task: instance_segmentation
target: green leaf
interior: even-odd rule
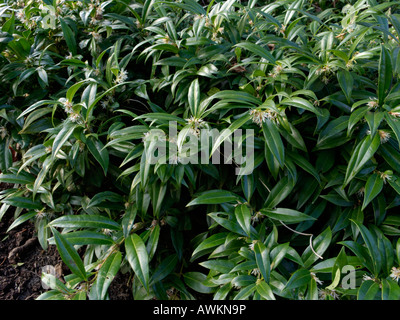
[[[312,241],[313,248],[316,253],[321,257],[328,248],[331,242],[332,238],[332,232],[329,226]],[[301,259],[304,263],[304,267],[309,268],[319,257],[312,251],[310,246],[308,246],[306,250],[302,253]]]
[[[223,233],[218,233],[211,236],[206,239],[199,244],[193,252],[192,254],[192,258],[202,251],[214,248],[224,243],[228,234],[227,232],[221,232]]]
[[[58,218],[50,222],[50,225],[54,227],[71,228],[95,228],[99,229],[99,228],[115,230],[120,230],[121,226],[116,222],[106,217],[99,215],[66,215]]]
[[[0,142],[0,171],[5,172],[13,165],[13,161],[11,151],[9,148],[9,139],[4,139],[4,140]]]
[[[350,159],[348,165],[346,172],[344,187],[350,182],[363,167],[365,163],[373,157],[375,153],[378,149],[380,145],[380,139],[379,134],[375,134],[373,137],[369,135],[367,136],[356,146]]]
[[[347,136],[350,136],[351,132],[351,131],[356,124],[363,118],[368,111],[369,109],[370,108],[366,106],[366,107],[359,108],[352,112],[351,113],[348,123],[347,132]]]
[[[126,255],[128,261],[134,272],[140,281],[147,291],[149,290],[149,263],[148,254],[144,243],[140,236],[136,234],[132,234],[131,236],[125,239],[125,243]]]
[[[217,138],[213,145],[212,149],[210,153],[210,157],[214,154],[219,147],[226,139],[230,138],[235,131],[236,130],[240,128],[249,120],[251,116],[247,113],[241,117],[237,119],[227,128],[223,130]]]
[[[63,261],[73,273],[81,279],[87,281],[87,274],[85,268],[81,259],[79,255],[72,244],[67,241],[62,234],[59,233],[55,228],[51,227],[52,232],[56,243],[57,249]]]
[[[321,184],[321,179],[317,170],[312,166],[308,160],[307,160],[302,156],[296,152],[291,151],[287,150],[287,156],[297,165],[310,174]]]
[[[239,204],[235,209],[235,216],[239,224],[246,233],[249,237],[250,235],[251,215],[251,214],[250,210],[246,204]]]
[[[272,219],[279,220],[289,224],[297,223],[308,220],[317,220],[311,216],[308,215],[298,211],[291,209],[280,208],[272,209],[265,208],[260,210],[261,213]]]
[[[400,288],[398,284],[392,280],[390,279],[383,279],[381,280],[382,286],[382,300],[397,300],[397,302],[400,298]]]
[[[153,274],[150,280],[150,283],[153,284],[157,282],[161,281],[165,278],[173,271],[175,267],[178,262],[178,257],[176,254],[172,254],[167,257],[160,263],[159,264]]]
[[[269,208],[274,208],[286,198],[294,188],[295,182],[293,179],[288,176],[285,176],[279,180],[272,189],[267,198],[264,204],[264,207]]]
[[[285,286],[285,289],[295,289],[304,285],[308,284],[311,279],[311,275],[309,270],[305,269],[300,269],[295,272],[292,275]]]
[[[249,42],[243,42],[236,44],[235,47],[239,47],[243,49],[247,50],[255,54],[256,55],[261,57],[274,64],[275,64],[276,60],[268,50],[264,48],[259,45]]]
[[[187,207],[195,205],[208,204],[220,204],[228,202],[237,202],[241,200],[239,196],[229,191],[221,190],[216,189],[218,190],[211,190],[203,192],[196,198],[188,203],[186,206]]]
[[[351,219],[351,220],[356,226],[359,230],[368,250],[369,254],[373,264],[374,269],[373,271],[375,276],[378,276],[382,266],[382,262],[381,253],[379,250],[377,241],[373,234],[363,225],[360,223],[356,221]]]
[[[188,272],[183,275],[183,277],[185,282],[187,286],[196,291],[200,293],[207,294],[214,292],[215,290],[214,288],[205,286],[204,283],[208,277],[204,274],[199,272]]]
[[[371,175],[370,175],[366,183],[365,187],[364,198],[362,206],[362,210],[364,210],[369,203],[382,191],[384,182],[382,178],[376,173],[375,173]]]
[[[14,228],[23,223],[34,217],[37,213],[35,211],[31,211],[27,213],[20,216],[16,219],[13,222],[8,228],[6,232],[7,233]]]
[[[35,181],[35,177],[32,175],[26,172],[21,172],[18,174],[0,174],[0,182],[6,183],[19,184],[23,185],[27,184],[31,184]]]
[[[75,38],[74,34],[71,29],[68,25],[64,20],[64,19],[60,17],[59,21],[60,21],[61,26],[65,41],[66,41],[69,51],[73,54],[71,55],[76,55],[77,53],[77,47]]]
[[[265,281],[258,281],[256,285],[256,289],[260,296],[267,300],[276,300],[276,299],[271,288],[270,287]]]
[[[89,204],[88,202],[87,208],[96,207],[104,207],[101,205],[105,202],[110,202],[122,204],[124,200],[122,196],[114,192],[110,191],[106,191],[98,193],[91,198]]]
[[[201,115],[199,113],[200,99],[200,95],[201,95],[199,83],[198,79],[196,78],[197,79],[193,80],[189,88],[188,97],[189,107],[192,115],[197,118]]]
[[[291,106],[309,111],[317,115],[322,115],[322,114],[318,109],[314,107],[312,103],[311,103],[307,100],[303,98],[297,97],[292,97],[290,98],[286,98],[281,101],[281,105],[286,105]]]
[[[53,143],[52,150],[52,158],[54,159],[57,155],[60,150],[64,145],[70,137],[77,126],[78,125],[70,121],[65,121],[62,126],[61,130],[59,132],[56,136]]]
[[[368,112],[365,116],[365,118],[369,126],[370,130],[370,135],[373,136],[374,136],[379,127],[379,126],[383,119],[385,113],[376,111],[374,113]]]
[[[254,244],[254,251],[258,268],[266,283],[269,283],[270,279],[270,275],[271,269],[270,262],[269,251],[266,247],[262,242],[259,241]]]
[[[256,289],[256,284],[254,283],[242,288],[241,288],[237,295],[232,299],[234,300],[246,300]]]
[[[276,126],[275,123],[268,119],[265,119],[265,120],[262,125],[263,127],[263,133],[265,140],[266,143],[273,154],[279,163],[282,168],[284,166],[285,154],[285,150],[279,131]]]
[[[350,72],[344,69],[342,69],[337,72],[337,76],[339,84],[348,102],[350,105],[352,93],[353,90],[354,80]]]
[[[217,271],[218,272],[227,274],[228,273],[234,268],[235,264],[232,262],[227,260],[219,259],[211,259],[213,260],[209,260],[199,263],[199,265],[208,269]]]
[[[43,209],[44,205],[38,201],[35,201],[29,198],[23,197],[18,197],[20,196],[16,197],[8,198],[2,200],[2,202],[16,207],[23,208],[31,210],[38,210]]]
[[[371,280],[367,280],[362,283],[357,293],[357,300],[375,300],[375,296],[376,296],[379,290],[379,284]]]
[[[378,101],[379,105],[382,106],[386,98],[386,94],[390,88],[392,80],[392,68],[390,54],[386,48],[381,44],[381,51],[379,63],[378,74],[378,85],[377,89]]]
[[[389,114],[385,112],[384,115],[387,124],[388,124],[395,134],[397,141],[399,144],[399,149],[400,147],[400,125],[398,121]]]
[[[109,255],[102,265],[97,274],[97,277],[91,288],[89,295],[91,298],[91,300],[104,300],[106,296],[109,287],[114,278],[118,272],[120,268],[122,257],[121,252],[117,251]]]
[[[90,152],[101,166],[105,175],[107,175],[108,168],[109,164],[109,154],[107,150],[103,148],[104,146],[100,140],[96,139],[92,136],[91,136],[86,139],[86,144]]]
[[[110,245],[114,244],[114,242],[111,237],[105,234],[97,232],[84,230],[85,231],[76,231],[63,234],[64,238],[73,245],[87,245],[91,244],[98,245]]]

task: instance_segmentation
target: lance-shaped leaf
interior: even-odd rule
[[[392,73],[391,57],[387,49],[381,44],[381,51],[379,63],[378,74],[378,86],[377,90],[378,100],[379,105],[383,105],[387,92],[390,88],[393,76]]]
[[[98,215],[66,215],[58,218],[52,221],[50,225],[55,227],[70,228],[99,228],[115,230],[120,230],[121,226],[116,222],[104,216]]]
[[[262,281],[258,282],[257,281],[256,288],[257,292],[261,295],[260,296],[267,300],[276,300],[276,299],[271,288],[266,282]]]
[[[279,163],[282,168],[284,166],[285,154],[285,149],[278,129],[275,123],[268,119],[265,119],[265,120],[262,125],[263,129],[263,133],[266,143],[267,144],[269,149],[273,154]]]
[[[246,204],[239,204],[235,209],[235,216],[238,222],[241,227],[246,233],[246,234],[250,236],[251,216],[251,212],[249,208]]]
[[[52,158],[54,159],[59,151],[64,145],[70,137],[77,126],[78,125],[73,122],[68,120],[63,123],[62,128],[57,135],[54,140],[52,148]]]
[[[369,203],[382,191],[384,182],[382,178],[376,173],[375,173],[370,176],[369,177],[366,183],[365,187],[363,204],[362,205],[362,210],[364,210]]]
[[[87,274],[83,263],[79,255],[73,245],[67,241],[63,235],[58,232],[55,228],[51,227],[51,231],[52,231],[59,254],[63,261],[73,273],[81,279],[87,281]]]
[[[200,95],[201,95],[199,82],[197,78],[191,83],[188,93],[188,98],[189,106],[191,113],[194,117],[199,117]]]
[[[258,268],[266,283],[269,283],[270,279],[270,275],[271,269],[270,262],[269,251],[266,247],[262,242],[259,241],[254,244],[254,251]]]
[[[213,235],[201,242],[199,246],[198,245],[194,251],[193,250],[192,258],[192,260],[194,256],[198,257],[198,253],[214,248],[224,243],[228,234],[227,232],[223,232],[221,233],[215,234]]]
[[[357,300],[375,300],[375,296],[376,296],[379,290],[379,284],[371,280],[368,280],[363,282],[358,290],[357,295]]]
[[[153,284],[157,283],[165,278],[173,271],[175,267],[178,262],[178,255],[177,257],[176,253],[165,258],[158,266],[154,272],[151,278],[150,283]]]
[[[310,220],[317,220],[313,217],[298,211],[291,209],[281,208],[271,209],[265,208],[267,209],[261,209],[260,212],[270,218],[276,220],[280,220],[288,224],[298,223],[303,221]]]
[[[372,233],[362,224],[354,220],[350,219],[356,226],[358,228],[367,248],[370,256],[370,258],[372,261],[374,270],[373,271],[375,276],[378,276],[382,266],[382,254],[379,249],[377,241],[373,233]]]
[[[275,64],[276,60],[268,50],[268,49],[262,47],[262,46],[249,42],[242,42],[237,44],[236,43],[235,47],[239,47],[247,50],[255,54],[256,55],[266,59],[268,61],[274,64]]]
[[[350,182],[363,167],[366,162],[371,159],[380,146],[380,139],[379,134],[375,134],[373,137],[369,135],[364,138],[355,148],[349,162],[346,172],[345,178],[344,187]]]
[[[289,176],[285,176],[276,183],[269,194],[264,204],[264,207],[270,208],[274,208],[275,207],[287,197],[293,189],[295,185],[295,181],[291,178]]]
[[[285,289],[294,289],[305,285],[308,284],[311,279],[311,274],[309,270],[305,269],[300,269],[295,272],[292,275],[289,279],[285,287]]]
[[[228,202],[236,202],[242,200],[239,196],[229,191],[221,190],[210,190],[200,194],[198,197],[191,201],[185,206],[190,206],[204,204],[220,204]]]
[[[102,142],[100,140],[96,139],[92,136],[90,136],[86,141],[86,145],[88,148],[90,152],[101,166],[105,175],[107,175],[108,168],[109,164],[109,154],[107,150],[108,149],[103,148],[104,146]]]
[[[354,80],[351,74],[348,70],[343,69],[338,71],[337,76],[339,84],[346,98],[348,103],[352,102],[351,101],[351,97],[353,88]]]
[[[393,131],[397,139],[397,141],[399,144],[399,149],[400,147],[400,125],[398,121],[389,114],[385,112],[384,116],[387,124],[388,124]]]
[[[302,109],[307,110],[317,115],[322,115],[321,111],[320,111],[315,107],[307,100],[303,98],[297,97],[292,97],[290,98],[286,98],[281,101],[281,105],[286,105],[291,106]]]
[[[77,53],[77,47],[75,37],[71,29],[68,25],[64,20],[64,19],[60,17],[60,22],[63,34],[69,50],[73,55],[76,55]]]
[[[147,291],[149,290],[149,260],[147,251],[144,243],[141,237],[136,234],[132,234],[130,237],[126,238],[125,242],[126,256],[128,261],[134,272],[140,281]]]
[[[109,256],[107,258],[101,266],[98,272],[97,277],[91,288],[90,294],[89,295],[92,300],[104,300],[106,296],[108,288],[119,270],[121,265],[122,257],[121,252],[118,251],[113,253]]]

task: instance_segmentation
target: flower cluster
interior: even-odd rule
[[[266,121],[266,119],[268,119],[272,121],[276,121],[277,115],[277,113],[271,110],[263,110],[257,109],[253,109],[250,111],[251,119],[252,121],[261,127],[262,127],[262,123]]]

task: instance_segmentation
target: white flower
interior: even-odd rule
[[[128,74],[126,70],[122,69],[121,69],[118,74],[118,75],[114,81],[116,84],[120,84],[124,82],[128,79]]]
[[[206,127],[207,125],[205,121],[199,118],[193,116],[187,119],[186,120],[189,125],[190,125],[192,134],[198,136],[200,135],[200,129]]]
[[[319,300],[324,300],[329,296],[335,299],[338,299],[339,297],[335,290],[331,290],[324,288],[326,289],[318,289],[318,292]]]
[[[96,32],[92,31],[94,32],[90,32],[90,33],[95,40],[97,41],[101,41],[102,39],[102,37],[100,33]]]
[[[8,133],[7,129],[3,126],[1,127],[0,128],[0,133],[1,139],[4,139],[8,134]]]
[[[272,77],[273,78],[275,78],[282,72],[283,68],[281,65],[278,65],[273,68],[273,69],[268,75]]]
[[[101,15],[103,14],[104,10],[103,8],[99,6],[99,7],[96,8],[96,15],[102,16]]]
[[[389,132],[382,130],[378,130],[378,133],[380,137],[380,140],[381,144],[385,143],[389,140],[391,136]]]
[[[112,230],[110,229],[104,228],[106,229],[102,229],[102,233],[109,236],[112,234]]]
[[[316,282],[318,284],[322,285],[323,283],[323,281],[322,281],[317,277],[315,273],[312,272],[310,273],[312,277]]]
[[[259,221],[261,217],[262,219],[263,215],[261,212],[256,212],[256,214],[255,215],[251,217],[251,221],[254,226],[254,223]]]
[[[60,100],[63,104],[64,109],[67,114],[68,112],[68,114],[73,112],[72,106],[73,108],[73,103],[70,101],[66,99],[60,99]]]
[[[77,122],[79,121],[81,117],[79,113],[71,112],[69,116],[70,120],[73,122]]]
[[[262,123],[265,122],[266,119],[272,120],[276,120],[277,114],[276,112],[267,110],[252,109],[250,112],[251,118],[252,121],[262,127]]]
[[[390,277],[394,280],[398,282],[398,281],[400,278],[400,267],[396,268],[397,267],[392,267]]]
[[[388,113],[397,118],[399,118],[400,116],[400,112],[398,112],[392,111],[394,112],[390,111]]]
[[[365,187],[361,187],[357,192],[356,194],[359,198],[363,198],[364,196],[365,191]]]
[[[374,279],[368,275],[366,274],[364,274],[363,277],[363,281],[368,281],[370,280],[374,281]]]
[[[370,96],[370,100],[367,104],[368,107],[371,108],[372,108],[376,109],[379,105],[378,106],[378,102],[377,98],[371,98]]]
[[[251,273],[253,275],[257,277],[258,276],[261,274],[260,270],[257,268],[256,268],[252,270]]]
[[[392,178],[392,174],[394,173],[390,170],[386,170],[388,171],[378,173],[380,174],[380,178],[383,179],[383,182],[386,183],[386,180],[391,180]]]

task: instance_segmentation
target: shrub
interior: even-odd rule
[[[0,180],[14,185],[1,193],[0,218],[11,207],[15,207],[15,219],[10,229],[28,220],[34,221],[41,246],[55,245],[71,272],[63,282],[44,274],[43,279],[51,288],[38,299],[109,299],[107,289],[118,272],[131,272],[134,299],[306,299],[399,299],[400,249],[397,208],[400,199],[399,50],[400,19],[398,2],[370,0],[325,2],[301,0],[265,1],[139,1],[118,0],[102,1],[4,1],[0,2],[1,31],[0,36],[1,117]],[[238,163],[184,163],[179,156],[165,163],[151,163],[148,158],[158,145],[148,135],[156,129],[163,133],[167,147],[179,145],[180,151],[189,145],[186,138],[189,133],[199,134],[201,128],[222,130],[254,130],[252,145],[242,131],[241,142],[254,150],[254,170],[250,172],[237,171]],[[170,137],[171,124],[176,124],[177,140]],[[220,136],[216,146],[228,140],[228,136]]]

